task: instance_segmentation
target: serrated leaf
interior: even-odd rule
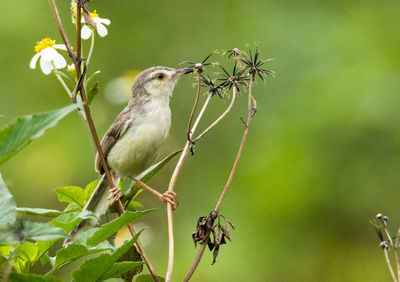
[[[138,267],[142,266],[145,262],[137,262],[123,261],[125,262],[114,263],[109,270],[105,273],[104,273],[100,279],[102,281],[112,278],[118,278],[122,276],[125,273]]]
[[[146,170],[137,177],[135,177],[145,183],[148,181],[159,171],[175,156],[183,150],[179,150],[172,153],[159,162],[155,164]],[[125,206],[127,206],[131,200],[132,200],[139,190],[141,186],[133,181],[132,179],[128,178],[127,178],[122,182],[121,186],[121,190],[124,195],[130,189],[131,189],[129,193],[126,195],[125,200],[126,198]]]
[[[67,232],[69,232],[78,224],[83,220],[86,219],[91,219],[97,222],[98,218],[94,213],[86,210],[85,210],[81,212],[75,212],[62,214],[48,223],[52,225],[60,228]]]
[[[57,210],[48,209],[34,208],[27,208],[21,207],[23,208],[18,208],[15,210],[19,213],[32,215],[43,216],[52,217],[56,217],[63,213]]]
[[[81,257],[91,254],[101,252],[106,250],[110,250],[110,248],[89,248],[83,245],[76,244],[72,244],[65,248],[60,250],[56,253],[55,265],[54,267],[58,269],[62,265],[64,265],[73,261]]]
[[[15,222],[16,216],[16,205],[12,195],[11,194],[3,181],[1,173],[0,174],[0,224],[10,224],[14,222]]]
[[[152,275],[148,274],[146,274],[138,276],[136,280],[134,281],[137,282],[154,282],[154,277],[153,279]],[[159,276],[158,277],[159,281],[161,282],[165,282],[165,278],[163,278]]]
[[[140,230],[136,235],[132,237],[133,238],[119,248],[112,254],[102,254],[99,256],[92,259],[87,260],[82,264],[80,268],[73,273],[73,277],[76,282],[98,281],[112,266],[115,262],[131,248],[136,241],[141,232]]]
[[[60,120],[71,112],[77,107],[74,103],[65,107],[59,109],[44,113],[23,116],[11,122],[11,123],[0,129],[0,165],[2,164],[14,155],[33,140],[41,136],[46,130],[55,126],[58,122]]]
[[[78,205],[82,208],[84,207],[84,192],[82,188],[77,186],[66,186],[62,187],[59,187],[55,189],[54,190],[58,196],[58,200],[62,202],[66,202],[70,204],[74,203]]]
[[[45,276],[33,274],[12,273],[11,273],[9,279],[10,282],[62,282],[62,280],[60,278],[52,276]]]
[[[151,210],[149,210],[134,212],[130,212],[128,211],[126,212],[116,219],[105,224],[101,226],[101,228],[94,233],[89,239],[88,237],[86,244],[90,246],[94,246],[102,242],[118,231],[120,229],[130,223],[134,220],[150,212],[155,211],[155,209]]]

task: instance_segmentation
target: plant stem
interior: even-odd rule
[[[230,186],[238,166],[243,150],[251,123],[254,116],[254,112],[256,109],[256,104],[253,103],[254,98],[252,94],[252,90],[254,82],[254,78],[255,77],[251,76],[249,85],[248,90],[248,116],[245,129],[243,133],[242,140],[232,168],[228,179],[214,210],[214,211],[218,212],[228,190]],[[206,238],[200,247],[197,255],[194,262],[186,276],[183,281],[189,281],[189,280],[198,266],[204,253],[207,243],[208,238]],[[233,94],[234,96],[237,88],[233,87]]]
[[[192,133],[193,134],[191,130],[191,126],[192,120],[196,110],[198,103],[200,94],[201,82],[201,77],[199,72],[198,74],[198,79],[196,96],[194,104],[189,118],[187,134],[187,139],[190,140],[191,140]]]
[[[62,37],[67,48],[69,54],[75,65],[78,82],[81,78],[80,60],[81,56],[80,52],[81,50],[80,45],[81,47],[81,18],[80,18],[82,6],[80,0],[78,4],[77,23],[77,48],[78,54],[76,57],[72,52],[72,48],[68,40],[68,38],[62,24],[55,1],[56,0],[49,0],[50,5],[60,33]],[[88,104],[84,83],[82,83],[80,87],[80,92],[82,100],[86,118],[87,124],[88,124],[92,139],[94,143],[99,156],[107,178],[109,183],[112,188],[116,186],[114,179],[111,174],[104,156],[91,114],[90,108]],[[137,240],[137,245],[149,269],[149,270],[155,281],[159,282],[157,275],[144,250],[139,240]],[[122,202],[119,199],[118,204],[121,213],[125,212]],[[128,224],[128,227],[133,237],[136,234],[131,224]]]
[[[385,247],[384,249],[384,253],[386,261],[387,264],[393,280],[395,282],[399,281],[397,280],[395,275],[391,264],[390,261],[388,253],[388,248]]]
[[[169,184],[168,191],[173,191],[178,177],[190,148],[192,143],[190,140],[196,129],[207,107],[212,96],[213,95],[209,94],[194,124],[192,129],[190,129],[189,137],[182,152],[179,160],[171,177]],[[171,281],[172,271],[173,271],[174,255],[174,240],[172,206],[170,203],[167,203],[167,215],[168,227],[169,243],[169,247],[168,266],[166,275],[165,280],[167,282]]]
[[[94,32],[92,32],[91,37],[91,43],[87,59],[86,61],[87,65],[89,65],[91,57],[93,52],[95,40],[95,36]]]
[[[235,101],[237,95],[235,90],[232,95],[232,98],[230,103],[228,107],[224,112],[224,113],[219,116],[212,124],[201,133],[195,138],[192,141],[194,144],[206,134],[215,126],[228,114],[232,107]]]

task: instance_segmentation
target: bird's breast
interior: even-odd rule
[[[122,177],[133,176],[137,176],[155,162],[159,154],[160,150],[168,135],[171,122],[171,116],[169,104],[161,101],[149,101],[138,110],[132,112],[132,118],[130,119],[128,128],[111,149],[107,158],[108,163],[116,175]]]

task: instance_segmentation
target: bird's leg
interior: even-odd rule
[[[110,188],[109,192],[110,194],[107,198],[107,200],[110,200],[110,205],[112,205],[120,199],[122,195],[119,187],[115,180],[115,178],[113,174],[111,174],[111,176],[115,185],[114,187]]]
[[[173,211],[174,210],[176,209],[178,205],[176,203],[174,198],[176,195],[176,193],[172,191],[168,191],[163,194],[160,193],[143,182],[138,179],[134,177],[129,177],[136,182],[144,188],[149,191],[154,195],[159,198],[159,200],[165,203],[170,203],[172,207]]]

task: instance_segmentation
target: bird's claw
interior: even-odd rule
[[[122,195],[118,186],[115,186],[109,190],[110,195],[107,198],[107,200],[110,200],[110,205],[112,205],[120,199]]]
[[[176,203],[174,198],[176,195],[176,193],[172,191],[168,191],[161,195],[160,200],[166,204],[168,203],[171,204],[172,210],[174,210],[178,207],[177,203]]]

